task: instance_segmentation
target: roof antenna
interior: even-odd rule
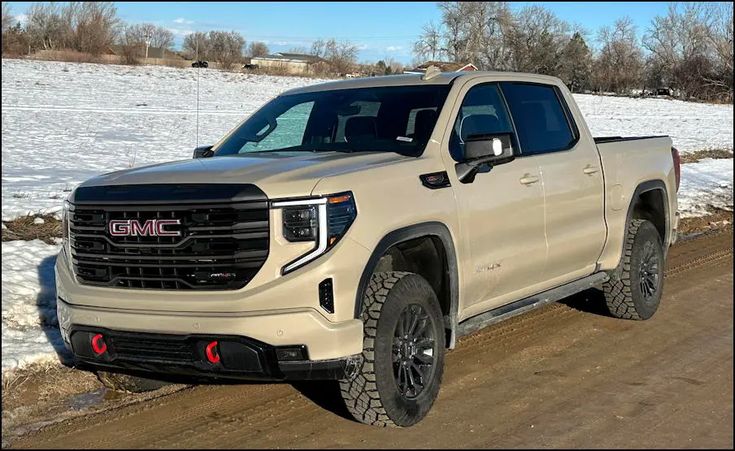
[[[198,138],[199,134],[199,77],[199,73],[201,69],[201,64],[198,63],[199,61],[198,49],[199,45],[199,36],[197,36],[196,45],[196,56],[195,60],[197,63],[196,91],[196,146],[194,147],[199,147],[199,142]]]
[[[432,79],[436,77],[441,74],[441,72],[440,68],[434,65],[430,65],[426,70],[426,71],[422,77],[422,80],[427,81]]]

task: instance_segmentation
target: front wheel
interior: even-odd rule
[[[438,395],[443,371],[445,343],[441,309],[433,289],[423,277],[413,273],[392,271],[373,274],[363,299],[362,318],[364,325],[363,351],[357,372],[351,377],[340,381],[341,394],[350,413],[360,422],[378,426],[411,426],[425,417]]]

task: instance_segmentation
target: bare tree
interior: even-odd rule
[[[512,24],[512,13],[505,2],[442,2],[438,5],[442,15],[441,25],[428,24],[424,26],[422,34],[414,46],[414,55],[421,60],[444,58],[456,62],[471,62],[483,69],[503,69],[509,66],[509,49],[507,45],[507,34]]]
[[[168,29],[148,23],[144,23],[127,26],[121,36],[122,45],[142,49],[142,56],[147,57],[147,48],[158,48],[166,50],[170,50],[173,45],[173,33]]]
[[[348,41],[340,41],[333,38],[327,40],[319,39],[312,43],[311,54],[318,57],[322,58],[328,62],[333,71],[340,73],[347,73],[353,70],[357,60],[358,48],[356,45]]]
[[[218,31],[211,31],[208,33],[209,45],[209,56],[215,61],[219,63],[222,68],[229,69],[237,62],[242,61],[242,53],[245,43],[245,39],[238,33],[234,31],[230,32]]]
[[[641,50],[639,46],[635,28],[631,18],[627,16],[616,21],[613,27],[603,27],[598,34],[598,40],[601,45],[601,50],[594,67],[596,84],[600,90],[627,93],[635,87],[640,85],[642,79],[643,59]]]
[[[432,22],[424,25],[422,29],[422,33],[418,41],[415,42],[413,50],[415,55],[424,59],[436,60],[441,57],[442,53],[441,30]]]
[[[73,29],[72,48],[82,52],[98,55],[106,51],[114,42],[120,30],[121,23],[118,17],[116,8],[112,2],[92,2],[76,3],[72,2],[65,6],[73,21]]]
[[[137,26],[138,30],[137,32],[143,40],[148,39],[151,47],[165,49],[172,49],[174,41],[174,36],[172,32],[166,28],[149,23],[144,23]]]
[[[518,71],[555,75],[559,73],[562,62],[562,53],[570,37],[569,33],[570,27],[566,22],[560,19],[551,11],[541,6],[536,5],[523,8],[515,18],[513,28],[508,32],[513,64],[512,69]]]
[[[27,12],[27,18],[26,31],[30,45],[35,49],[52,50],[63,47],[63,27],[61,15],[59,8],[56,3],[34,3],[29,8]]]
[[[2,2],[2,33],[5,34],[10,28],[14,19],[11,13],[10,6],[8,3]]]
[[[254,41],[249,44],[247,54],[251,57],[262,57],[268,55],[270,52],[268,46],[264,42]]]
[[[140,59],[145,56],[144,51],[145,44],[141,39],[141,32],[138,25],[131,25],[126,27],[120,34],[119,42],[121,50],[121,56],[123,64],[135,65],[140,63]]]
[[[186,57],[190,59],[207,60],[211,59],[210,52],[210,40],[206,33],[202,32],[195,32],[185,36],[183,43],[182,48]]]
[[[646,68],[648,82],[675,88],[681,96],[686,98],[715,99],[721,96],[732,101],[732,70],[733,64],[732,41],[732,4],[715,4],[687,3],[670,5],[666,15],[655,17],[643,39],[643,45],[650,53]]]

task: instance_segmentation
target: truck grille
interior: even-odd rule
[[[263,265],[268,255],[269,237],[268,203],[264,195],[242,201],[214,202],[209,199],[199,199],[195,202],[161,204],[161,200],[171,195],[176,186],[164,185],[160,198],[148,201],[146,205],[126,204],[91,205],[90,201],[74,203],[69,215],[69,235],[74,270],[79,282],[84,284],[120,288],[179,290],[229,290],[243,288]],[[112,236],[108,230],[109,221],[130,219],[143,223],[148,220],[170,219],[179,220],[180,224],[167,226],[167,230],[180,232],[180,236]]]

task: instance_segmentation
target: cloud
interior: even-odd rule
[[[189,29],[175,28],[168,27],[167,29],[174,34],[175,37],[184,37],[187,35],[194,33],[194,30]]]
[[[188,25],[193,24],[194,22],[194,21],[186,19],[182,17],[180,17],[173,20],[173,22],[177,24]]]
[[[401,50],[405,47],[401,46],[388,46],[387,48],[386,46],[386,51],[391,52],[396,52]]]
[[[14,16],[14,22],[18,22],[23,26],[25,26],[28,20],[28,16],[25,14],[19,14]]]

